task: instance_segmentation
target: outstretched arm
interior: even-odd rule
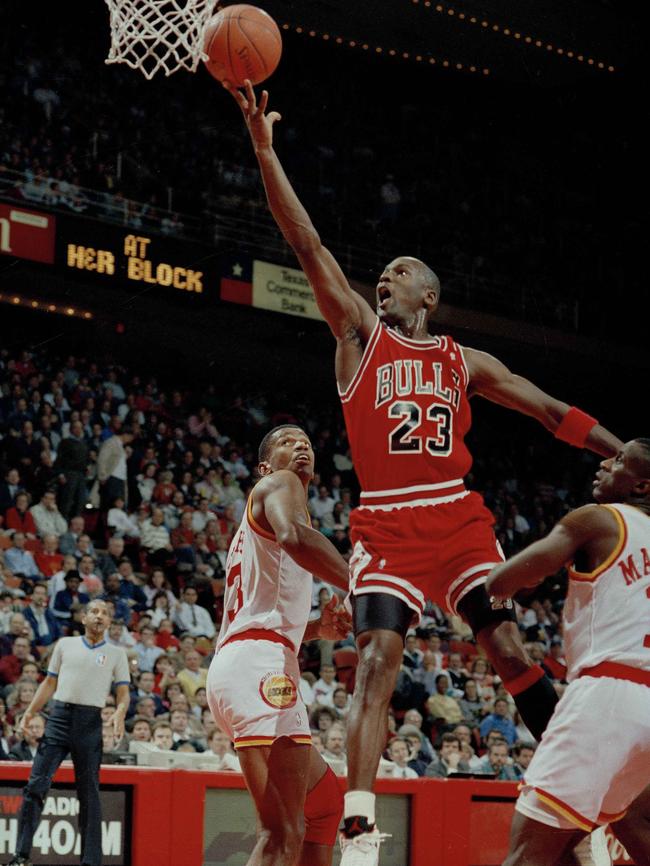
[[[510,598],[521,589],[535,587],[547,577],[553,575],[573,559],[578,551],[587,547],[596,539],[605,547],[614,543],[618,535],[618,526],[615,519],[607,509],[593,506],[585,506],[564,517],[545,538],[535,542],[505,562],[497,566],[491,571],[486,584],[488,594],[499,599]]]
[[[568,423],[572,420],[570,413],[577,413],[583,417],[578,419],[578,424],[590,426],[581,419],[588,418],[565,403],[550,396],[528,380],[511,372],[504,364],[489,354],[466,347],[463,351],[467,364],[470,382],[470,394],[478,394],[494,402],[533,417],[541,423],[552,433],[565,441],[581,445],[604,457],[609,457],[617,454],[623,444],[620,439],[593,420],[593,425],[585,432],[584,439],[579,442],[564,433]],[[565,418],[568,420],[561,426]]]
[[[282,118],[278,112],[267,112],[268,92],[264,90],[258,103],[251,83],[246,81],[244,92],[235,89],[227,83],[223,84],[237,101],[244,116],[260,168],[270,210],[284,237],[296,254],[314,292],[318,306],[336,338],[344,339],[352,330],[364,340],[369,336],[375,324],[375,315],[362,297],[352,290],[345,276],[330,251],[324,247],[310,218],[291,185],[273,148],[273,124]]]
[[[266,477],[256,488],[260,503],[264,510],[264,516],[275,536],[277,542],[291,557],[296,563],[314,575],[346,592],[349,588],[348,565],[328,539],[309,525],[304,488],[296,474],[288,470],[279,470]]]

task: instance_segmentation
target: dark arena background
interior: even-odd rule
[[[335,387],[332,338],[303,275],[267,211],[260,174],[235,102],[204,69],[146,81],[138,71],[104,63],[110,44],[107,8],[98,0],[76,4],[30,4],[6,0],[0,37],[0,464],[0,640],[12,636],[10,621],[29,601],[24,579],[12,572],[9,473],[15,468],[32,507],[53,484],[62,502],[58,453],[73,421],[81,419],[86,450],[84,528],[92,540],[90,571],[98,574],[111,531],[107,514],[92,497],[99,448],[116,423],[135,422],[137,434],[129,452],[127,512],[133,522],[146,521],[153,503],[163,508],[175,555],[166,563],[175,600],[192,577],[217,631],[221,622],[225,551],[254,478],[257,444],[270,426],[292,419],[308,429],[317,455],[313,521],[348,556],[348,514],[359,494]],[[268,83],[271,107],[283,115],[274,130],[276,150],[326,245],[333,251],[353,286],[374,305],[375,286],[385,264],[400,253],[420,257],[439,274],[443,293],[435,331],[489,352],[548,392],[587,411],[624,440],[650,434],[646,389],[650,365],[647,336],[647,150],[643,122],[644,29],[636,3],[607,0],[493,2],[417,0],[264,0],[283,33],[283,57]],[[138,629],[155,606],[148,549],[134,537],[126,550],[147,600],[127,609],[126,640],[134,671],[133,701],[123,742],[106,740],[102,776],[105,864],[244,865],[255,841],[254,814],[233,751],[214,748],[204,695],[191,698],[192,735],[175,737],[189,747],[166,752],[136,745],[135,723],[144,715],[150,739],[149,707],[138,705]],[[587,501],[598,457],[559,443],[534,421],[477,399],[468,443],[475,459],[467,485],[481,492],[495,517],[495,531],[508,556],[547,532],[564,513]],[[497,866],[505,856],[517,779],[395,779],[387,750],[377,783],[379,825],[393,836],[381,849],[382,866]],[[0,674],[0,861],[14,853],[21,791],[30,763],[15,760],[22,697],[4,668]],[[561,620],[566,578],[561,572],[543,585],[519,612],[524,640],[563,688]],[[79,863],[73,771],[65,763],[48,798],[32,857],[37,864]],[[443,730],[427,707],[430,693],[412,672],[411,659],[394,695],[390,725],[395,732],[411,709],[421,714],[425,763],[431,761]],[[438,635],[445,669],[450,653],[461,652],[463,668],[474,673],[477,648],[461,621],[432,605],[416,637],[421,651]],[[311,695],[326,651],[344,689],[350,685],[349,650],[304,646],[300,658]],[[340,712],[311,701],[312,727],[323,735],[334,717],[344,729],[347,697]],[[190,539],[177,535],[182,510],[200,513],[199,499],[208,499],[213,526],[194,521]],[[64,564],[32,538],[27,546],[46,579]],[[183,669],[182,629],[159,641],[175,668]],[[483,676],[483,714],[491,712],[497,685],[489,668]],[[469,725],[473,757],[484,763],[485,745],[478,725]],[[610,832],[607,842],[615,863],[632,862]],[[172,699],[162,689],[154,712],[168,713]],[[197,645],[209,665],[211,639]],[[345,747],[333,764],[345,776]],[[516,740],[528,739],[515,715]]]

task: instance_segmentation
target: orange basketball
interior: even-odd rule
[[[246,4],[236,4],[221,10],[208,21],[204,34],[204,50],[208,57],[205,64],[210,74],[221,81],[227,80],[237,87],[243,86],[244,80],[248,79],[254,84],[262,82],[272,74],[279,62],[282,50],[281,32],[272,17],[260,8]]]

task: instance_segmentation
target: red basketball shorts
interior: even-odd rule
[[[458,604],[468,592],[485,583],[488,573],[504,558],[493,531],[494,518],[477,493],[469,492],[451,501],[413,506],[403,503],[372,508],[361,506],[350,514],[350,531],[353,553],[350,563],[350,589],[352,596],[382,592],[399,597],[420,616],[427,598],[455,614]]]

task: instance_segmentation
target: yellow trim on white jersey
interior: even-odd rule
[[[570,579],[580,581],[593,581],[613,564],[623,551],[627,540],[627,530],[625,521],[620,512],[615,508],[608,505],[602,505],[597,507],[605,508],[616,518],[619,533],[617,542],[613,550],[609,555],[597,568],[590,572],[580,572],[571,567],[568,570]]]

